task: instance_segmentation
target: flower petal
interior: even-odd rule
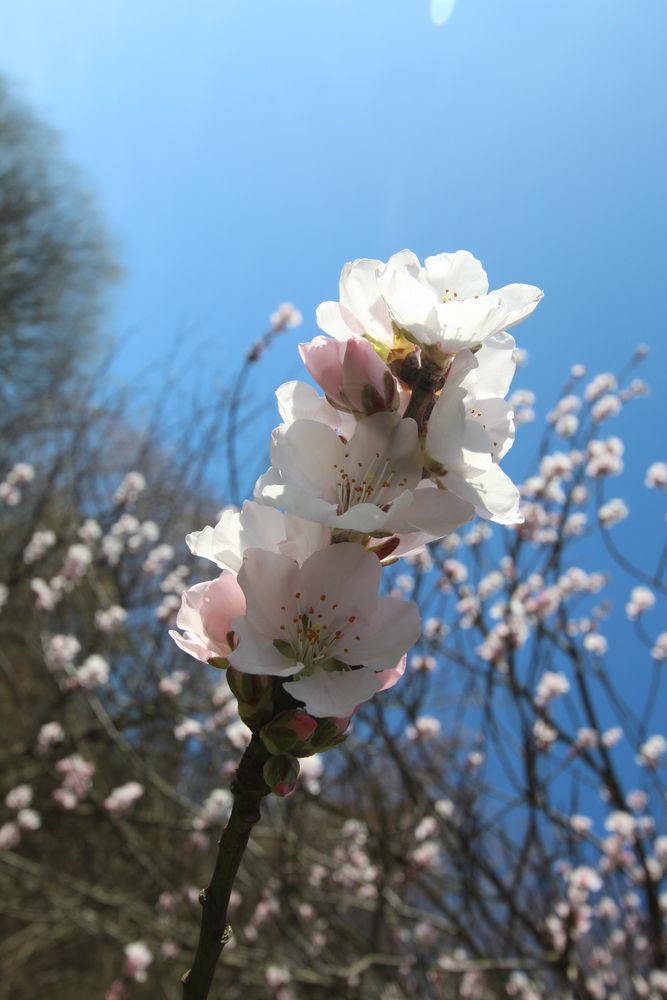
[[[353,643],[349,641],[350,657],[357,657],[353,662],[372,667],[376,670],[384,670],[398,661],[421,636],[421,620],[417,606],[414,602],[392,597],[379,598],[375,612],[367,625],[360,625],[358,633],[360,640]],[[345,662],[350,662],[343,656],[339,649],[336,654]]]
[[[284,677],[291,676],[302,669],[302,664],[283,656],[274,646],[272,639],[254,629],[246,618],[240,618],[234,624],[234,630],[238,639],[238,646],[228,658],[233,667],[243,673]]]
[[[527,318],[534,310],[544,295],[543,291],[537,287],[527,284],[513,283],[496,290],[493,294],[499,297],[508,316],[503,323],[503,328],[507,329]]]
[[[238,582],[245,595],[247,606],[246,616],[249,624],[255,629],[272,640],[281,636],[280,626],[284,623],[284,614],[280,607],[288,604],[287,595],[293,600],[293,595],[300,590],[298,564],[287,556],[258,549],[248,549],[244,555],[243,562],[238,575]]]
[[[425,258],[424,269],[429,281],[437,291],[441,299],[457,297],[463,299],[486,295],[489,287],[486,273],[480,262],[468,251],[463,250],[452,253],[443,253]]]
[[[370,669],[365,668],[351,671],[321,671],[296,681],[284,683],[282,687],[297,700],[303,702],[308,713],[318,718],[329,717],[347,717],[353,714],[358,705],[371,698],[383,685],[382,675]]]
[[[523,519],[519,509],[520,494],[517,487],[498,465],[492,463],[487,470],[478,477],[466,480],[457,473],[451,472],[446,476],[447,487],[459,497],[472,504],[482,517],[500,524],[510,525],[522,523]]]
[[[431,540],[446,536],[470,520],[474,515],[474,509],[470,503],[461,499],[449,490],[439,488],[433,484],[426,484],[414,491],[412,503],[405,516],[405,520],[412,530],[429,533]]]

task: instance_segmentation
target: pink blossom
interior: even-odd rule
[[[611,394],[607,394],[598,399],[593,406],[591,410],[591,418],[594,423],[600,423],[609,418],[615,416],[620,412],[622,405],[621,401],[619,397]]]
[[[53,636],[48,640],[45,653],[45,657],[46,663],[50,670],[57,672],[62,671],[71,666],[81,648],[79,641],[74,636],[57,634]]]
[[[89,545],[99,540],[102,535],[102,529],[98,521],[92,518],[87,518],[77,530],[77,535],[85,544]]]
[[[437,832],[438,828],[438,824],[434,817],[430,816],[426,816],[418,823],[413,832],[414,838],[419,842],[434,836]]]
[[[86,795],[90,789],[95,769],[94,765],[86,760],[79,754],[74,754],[56,762],[55,767],[56,771],[63,776],[63,786],[52,793],[54,799],[64,808],[68,810],[76,808],[78,801]]]
[[[28,808],[19,809],[17,816],[17,821],[20,827],[26,830],[35,831],[41,828],[42,824],[41,816],[36,810]]]
[[[451,800],[444,798],[435,801],[434,808],[437,814],[443,819],[451,819],[454,817],[456,810],[455,804]]]
[[[633,837],[636,827],[636,822],[633,816],[629,813],[619,810],[610,814],[605,821],[605,829],[612,833],[616,834],[624,840],[629,840]]]
[[[122,813],[128,810],[136,800],[142,797],[145,791],[143,785],[135,781],[131,781],[114,789],[104,801],[103,805],[108,812],[115,813]]]
[[[94,616],[94,621],[96,626],[101,632],[108,633],[112,632],[116,627],[124,622],[127,616],[127,611],[119,605],[113,605],[106,609],[97,609]]]
[[[200,736],[203,730],[202,724],[196,719],[188,718],[183,720],[174,727],[174,737],[180,742],[184,741],[190,738]]]
[[[645,478],[645,484],[647,488],[657,488],[661,489],[667,487],[667,462],[654,462],[647,470]]]
[[[23,557],[26,564],[31,564],[42,558],[46,553],[56,542],[56,536],[54,532],[50,530],[39,530],[34,533],[30,541],[24,550]]]
[[[570,817],[570,825],[576,834],[582,835],[588,832],[592,827],[593,823],[590,817],[578,814],[575,814]]]
[[[76,682],[79,686],[88,690],[92,690],[102,685],[106,684],[109,678],[109,664],[103,657],[98,654],[91,654],[76,671],[75,678]]]
[[[651,652],[652,657],[657,661],[661,661],[667,659],[667,632],[661,632],[656,639]]]
[[[15,506],[21,501],[21,492],[5,480],[4,482],[0,482],[0,502],[4,502],[8,506]]]
[[[660,763],[667,750],[667,741],[661,734],[655,734],[643,743],[636,758],[637,763],[651,770],[655,769]]]
[[[17,810],[26,808],[31,805],[33,797],[33,791],[31,786],[27,784],[17,785],[7,793],[5,799],[5,803],[8,808]]]
[[[226,659],[231,653],[230,637],[233,623],[239,616],[243,616],[246,608],[245,597],[234,574],[225,570],[214,580],[194,585],[182,595],[181,606],[176,623],[179,629],[183,629],[183,635],[174,630],[169,633],[179,647],[196,658],[206,662],[215,657]]]
[[[416,718],[414,724],[411,724],[406,727],[406,735],[409,740],[413,742],[421,742],[433,738],[438,735],[441,729],[441,724],[436,718],[427,715],[423,715]]]
[[[601,737],[601,744],[607,748],[611,748],[617,744],[623,737],[623,729],[619,726],[614,726],[604,732]]]
[[[607,652],[608,644],[606,638],[599,633],[595,632],[590,632],[583,638],[583,646],[590,652],[596,655],[601,656]]]
[[[31,464],[24,462],[20,462],[15,464],[6,477],[6,481],[13,485],[22,485],[27,484],[33,481],[35,476],[35,472],[34,468]]]
[[[52,793],[52,799],[66,811],[71,811],[77,808],[79,800],[78,796],[72,791],[64,787],[56,789]]]
[[[273,964],[266,967],[265,976],[268,986],[275,989],[287,985],[291,980],[291,974],[286,967]]]
[[[134,502],[146,487],[146,481],[144,476],[140,472],[132,471],[127,473],[117,490],[114,498],[118,504],[124,504]]]
[[[629,515],[629,509],[622,499],[617,498],[609,501],[602,505],[598,510],[598,518],[603,527],[607,528],[619,523]]]
[[[278,332],[286,328],[295,328],[302,324],[303,318],[301,312],[290,302],[285,302],[280,304],[270,317],[270,322],[272,330]]]
[[[584,397],[587,402],[593,402],[606,392],[612,391],[617,388],[617,381],[615,377],[612,373],[600,373],[594,377],[584,390]]]
[[[0,851],[11,850],[20,843],[21,838],[19,826],[14,822],[9,821],[3,824],[0,828]]]
[[[396,380],[369,342],[361,337],[353,337],[339,341],[317,335],[310,343],[299,344],[299,349],[301,357],[310,374],[324,391],[329,402],[339,410],[367,416],[377,412],[397,409],[399,401]]]
[[[636,619],[642,614],[653,607],[655,603],[655,597],[652,591],[643,586],[637,586],[632,589],[629,600],[625,607],[626,615],[632,620]]]
[[[570,689],[570,685],[567,678],[564,674],[546,670],[543,674],[536,690],[536,704],[542,706],[549,704],[555,698],[567,693]]]
[[[434,867],[438,862],[440,854],[440,845],[437,841],[427,840],[416,847],[410,854],[410,859],[415,868],[420,869],[429,869]]]
[[[555,728],[543,718],[537,718],[533,725],[533,733],[537,749],[543,751],[547,751],[558,738],[558,734]]]
[[[53,721],[43,725],[39,731],[37,739],[37,748],[40,753],[44,754],[50,751],[51,748],[64,740],[65,734],[62,726],[58,721]]]
[[[124,973],[130,978],[138,982],[145,982],[147,978],[147,970],[153,960],[153,954],[143,941],[137,941],[127,945],[124,950],[125,958],[125,962],[123,968]]]

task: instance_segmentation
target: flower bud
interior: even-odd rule
[[[289,753],[299,756],[310,755],[309,740],[318,727],[318,721],[304,711],[300,710],[289,710],[279,714],[261,729],[260,736],[264,744],[271,754],[278,754]]]
[[[294,790],[299,774],[300,767],[298,759],[288,754],[278,754],[270,757],[263,767],[263,776],[266,783],[275,794],[282,797],[287,795]]]
[[[261,729],[260,738],[271,754],[281,754],[288,753],[297,757],[308,757],[335,747],[345,739],[345,734],[350,722],[349,718],[314,718],[302,709],[283,711]]]
[[[398,409],[399,401],[396,380],[387,366],[367,340],[360,337],[353,337],[343,342],[317,336],[309,344],[300,344],[299,349],[303,362],[311,375],[324,391],[330,403],[339,410],[353,413],[358,416],[368,416],[374,413]]]
[[[345,740],[350,722],[350,718],[338,718],[331,717],[319,719],[317,729],[313,735],[310,742],[313,753],[320,753],[333,748],[337,746]]]
[[[243,673],[230,666],[227,670],[226,674],[229,686],[238,703],[238,709],[240,717],[251,730],[255,731],[271,719],[274,711],[274,700],[279,683],[279,679],[271,676]]]

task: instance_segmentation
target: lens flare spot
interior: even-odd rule
[[[456,5],[456,0],[431,0],[430,6],[431,8],[431,18],[433,23],[437,26],[443,26],[450,18]]]

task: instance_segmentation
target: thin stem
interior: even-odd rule
[[[232,788],[234,799],[231,815],[220,840],[217,858],[210,884],[200,894],[202,916],[198,945],[192,966],[183,978],[183,1000],[207,1000],[219,957],[232,932],[227,922],[227,912],[234,881],[254,825],[259,821],[261,800],[270,791],[263,778],[263,766],[270,756],[257,736],[254,734],[240,762]]]

